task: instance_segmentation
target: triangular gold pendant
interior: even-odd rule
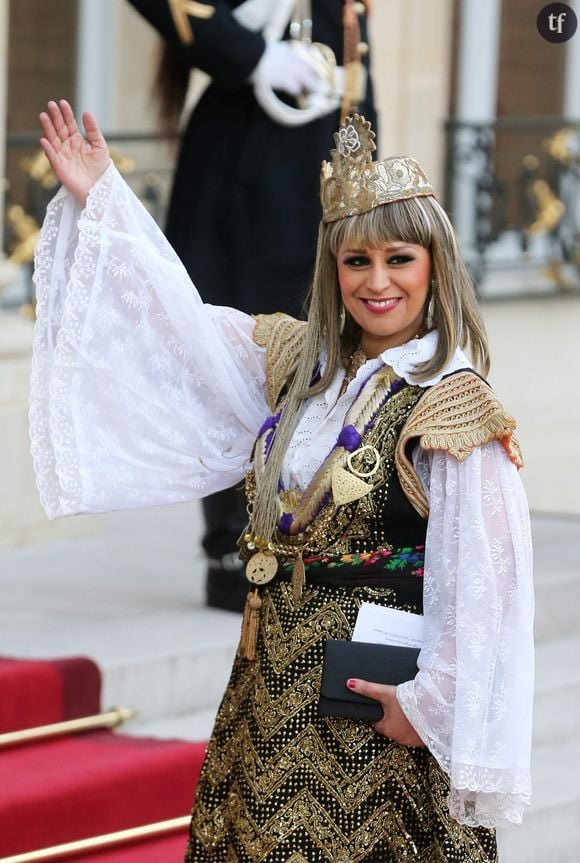
[[[343,505],[358,500],[367,494],[372,490],[373,485],[366,482],[352,474],[343,468],[337,466],[333,469],[332,476],[332,491],[334,500],[337,505]]]

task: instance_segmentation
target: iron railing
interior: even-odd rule
[[[455,222],[464,252],[476,281],[483,288],[490,276],[513,270],[521,271],[522,292],[530,289],[529,274],[546,288],[580,290],[580,121],[556,117],[512,118],[499,119],[493,123],[472,123],[449,121],[446,125],[445,205]]]
[[[541,118],[507,118],[480,124],[450,121],[445,125],[446,149],[444,202],[457,227],[463,250],[482,296],[489,290],[490,276],[495,285],[495,293],[502,292],[502,274],[515,273],[509,292],[526,293],[535,279],[554,292],[562,289],[580,290],[580,121],[555,117]],[[22,281],[4,296],[4,305],[33,301],[30,259],[35,230],[42,221],[47,203],[56,191],[57,183],[40,156],[37,134],[21,134],[7,137],[7,187],[4,250],[22,263]],[[106,136],[123,175],[160,225],[164,223],[175,156],[175,142],[151,133],[110,133]]]

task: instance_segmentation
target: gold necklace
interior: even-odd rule
[[[356,376],[359,370],[367,361],[367,357],[362,348],[358,348],[352,355],[348,364],[339,394],[339,398],[345,393],[350,383]]]

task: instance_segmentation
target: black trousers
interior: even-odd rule
[[[249,587],[244,571],[244,567],[238,556],[237,541],[247,524],[247,518],[243,488],[235,487],[209,496],[202,501],[205,520],[205,533],[201,543],[207,556],[207,570],[205,587],[207,606],[237,612],[242,612]]]
[[[223,569],[230,570],[241,569],[242,565],[237,556],[237,541],[248,522],[243,488],[238,486],[215,493],[203,499],[202,503],[205,520],[205,533],[202,540],[202,546],[211,564],[210,569],[218,569],[218,561]]]

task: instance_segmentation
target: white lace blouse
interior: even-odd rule
[[[30,416],[32,451],[41,501],[49,518],[189,501],[240,482],[257,433],[267,414],[264,350],[252,342],[254,319],[236,310],[203,304],[184,269],[161,232],[111,165],[93,188],[83,212],[63,189],[49,205],[36,252],[37,320],[34,348]],[[529,770],[533,676],[532,614],[532,564],[528,509],[518,474],[499,442],[480,447],[461,463],[444,452],[417,453],[414,461],[430,501],[424,580],[425,639],[416,679],[397,688],[397,698],[410,721],[450,777],[450,812],[463,824],[491,826],[520,820],[530,795]],[[413,384],[413,363],[433,355],[435,332],[368,361],[341,397],[342,370],[327,392],[305,404],[282,470],[285,487],[304,488],[336,439],[362,376],[385,362]],[[458,350],[446,372],[470,365]]]

